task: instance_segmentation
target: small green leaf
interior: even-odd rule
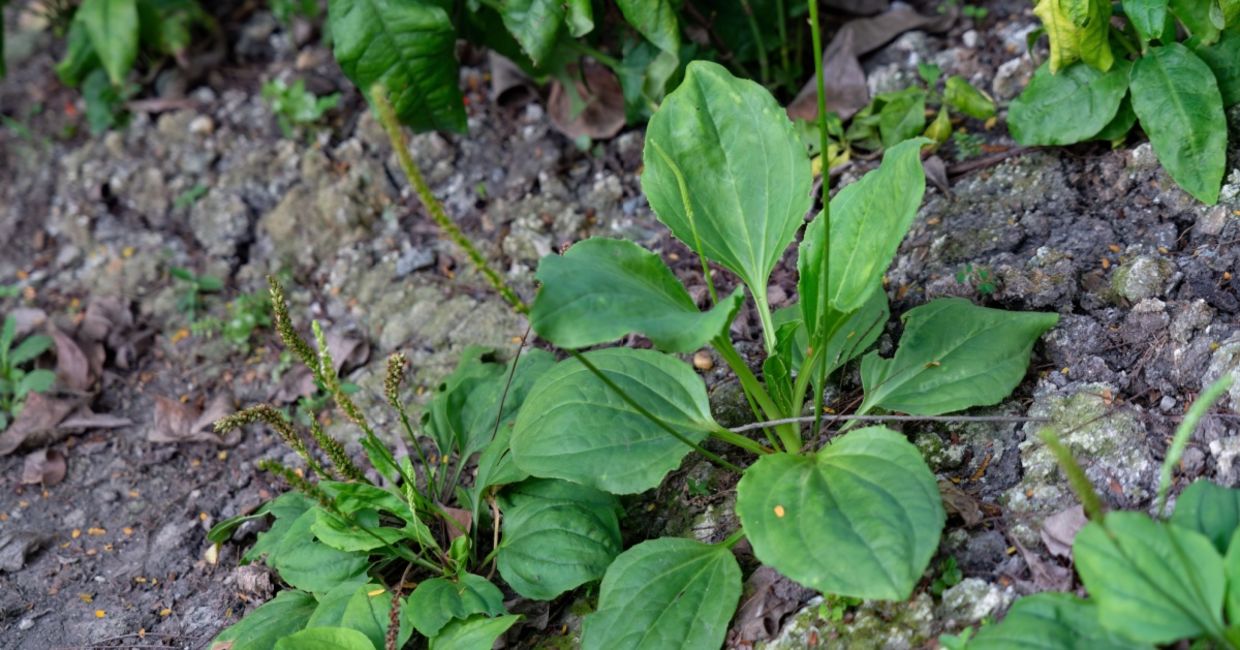
[[[1216,3],[1212,0],[1170,0],[1170,7],[1173,14],[1188,30],[1191,35],[1203,44],[1209,45],[1217,41],[1220,35],[1221,26],[1215,24],[1210,15],[1212,6]]]
[[[680,650],[717,650],[722,644],[741,592],[741,572],[735,558],[727,547],[678,538],[660,538],[636,545],[619,556],[608,570],[601,586],[598,610],[583,620],[582,650],[658,650],[668,648]]]
[[[518,416],[511,439],[512,457],[518,468],[533,476],[564,479],[616,494],[636,493],[658,486],[666,474],[677,467],[691,448],[647,419],[575,359],[566,359],[544,374],[532,388]],[[693,443],[699,442],[719,425],[712,418],[703,381],[690,366],[670,356],[651,350],[615,348],[584,353],[584,357],[634,400]]]
[[[93,50],[98,56],[112,84],[121,85],[136,59],[138,49],[139,21],[135,0],[84,0],[78,9],[74,19],[80,16]]]
[[[1033,345],[1039,336],[1058,322],[1058,313],[1014,312],[979,307],[961,298],[942,298],[912,309],[903,316],[905,328],[894,358],[884,359],[874,351],[862,359],[861,374],[866,396],[858,412],[867,413],[876,408],[920,415],[934,415],[998,403],[1009,394],[1024,377]]]
[[[1240,539],[1240,528],[1237,528],[1230,538],[1224,559],[1227,585],[1227,590],[1225,606],[1228,621],[1240,621],[1240,543],[1236,542]],[[1233,624],[1232,629],[1237,625]]]
[[[211,648],[234,650],[269,650],[281,639],[291,635],[304,627],[318,604],[312,595],[296,590],[283,590],[270,601],[262,605],[233,625],[227,628],[213,639]]]
[[[575,38],[580,38],[593,31],[595,25],[591,0],[567,0],[565,23],[569,30],[570,35]]]
[[[261,507],[274,516],[274,521],[268,530],[258,534],[256,542],[242,557],[242,562],[247,563],[260,559],[274,552],[280,545],[296,520],[315,505],[307,496],[291,490],[283,494]]]
[[[18,397],[22,397],[32,392],[42,393],[48,391],[54,383],[56,378],[55,372],[45,369],[36,369],[24,375],[18,382],[14,392]]]
[[[515,38],[535,65],[542,65],[555,48],[565,17],[565,2],[561,0],[507,0],[502,3],[500,12],[504,25]]]
[[[14,349],[10,352],[8,362],[13,366],[24,364],[38,357],[52,345],[52,338],[41,335],[34,335],[26,338]]]
[[[1211,68],[1218,83],[1225,107],[1229,107],[1240,103],[1240,31],[1229,30],[1224,32],[1218,42],[1209,46],[1198,45],[1193,51]]]
[[[1123,0],[1122,5],[1124,13],[1142,40],[1144,44],[1148,44],[1151,40],[1161,39],[1167,22],[1168,12],[1168,0]]]
[[[344,625],[345,610],[357,589],[369,581],[369,577],[363,574],[341,583],[329,590],[317,596],[318,605],[306,623],[306,627],[340,627]]]
[[[1008,117],[1009,129],[1014,139],[1024,145],[1065,145],[1092,139],[1114,119],[1127,92],[1131,64],[1121,62],[1105,74],[1083,63],[1079,63],[1053,74],[1046,63],[1038,68],[1026,89],[1010,104]]]
[[[629,241],[603,238],[591,238],[573,245],[564,255],[548,255],[541,260],[536,277],[543,284],[531,311],[531,325],[539,336],[563,348],[582,348],[616,340],[632,332],[644,334],[658,347],[667,351],[686,353],[694,352],[715,337],[726,334],[745,296],[741,288],[707,312],[700,312],[688,293],[659,256]]]
[[[647,127],[642,186],[656,215],[682,241],[741,276],[760,305],[765,305],[769,275],[784,254],[811,205],[811,176],[808,155],[784,110],[764,88],[751,81],[736,78],[723,67],[703,60],[690,63],[683,82],[662,104]]]
[[[507,488],[501,495],[503,539],[497,555],[498,568],[505,581],[522,596],[536,600],[550,600],[570,589],[600,578],[622,548],[618,516],[620,505],[615,496],[579,485],[551,479],[531,479]]]
[[[391,619],[391,613],[393,594],[382,585],[375,583],[370,583],[358,587],[347,602],[341,620],[341,625],[363,633],[376,649],[385,647],[385,639]],[[412,635],[413,628],[409,621],[401,619],[399,625],[396,647],[401,649]]]
[[[1111,9],[1110,0],[1073,0],[1067,3],[1056,0],[1038,0],[1033,12],[1042,22],[1050,41],[1049,69],[1053,74],[1077,61],[1082,61],[1101,71],[1108,71],[1114,62],[1109,42],[1109,24]]]
[[[465,619],[478,613],[493,617],[503,615],[506,611],[503,603],[504,597],[499,588],[485,578],[465,572],[456,580],[436,578],[420,583],[404,604],[402,614],[418,632],[431,639],[440,632],[445,625],[454,619]]]
[[[462,132],[466,131],[466,121],[455,56],[456,33],[445,10],[435,4],[400,0],[329,0],[329,21],[335,57],[345,73],[367,96],[375,83],[386,86],[397,115],[401,121],[420,131],[435,129]]]
[[[369,564],[365,554],[340,551],[314,540],[311,529],[318,517],[318,508],[312,508],[298,517],[285,532],[277,547],[271,550],[266,563],[278,572],[283,580],[294,587],[315,593],[324,593],[340,583],[348,580],[364,572]]]
[[[967,645],[968,650],[1076,650],[1080,649],[1101,650],[1154,650],[1152,645],[1136,643],[1101,626],[1099,622],[1096,603],[1065,593],[1044,592],[1019,599],[999,624],[983,626]]]
[[[280,639],[273,645],[273,650],[375,650],[376,645],[362,633],[354,629],[339,627],[317,627],[303,630]]]
[[[1205,635],[1221,636],[1223,632],[1222,612],[1225,591],[1224,562],[1208,538],[1194,531],[1155,521],[1143,513],[1116,512],[1107,515],[1103,522],[1091,522],[1079,531],[1073,545],[1076,569],[1091,596],[1098,604],[1099,621],[1107,628],[1140,642],[1158,644]]]
[[[937,549],[945,518],[937,485],[916,447],[899,434],[881,427],[869,427],[843,435],[818,453],[808,456],[780,453],[763,456],[747,470],[738,485],[736,510],[758,559],[801,584],[826,593],[859,598],[897,600],[908,598]]]
[[[879,132],[883,148],[889,148],[918,135],[925,129],[925,91],[919,87],[914,86],[901,91],[883,94],[876,98],[874,102],[882,102],[882,107],[879,113]]]
[[[679,53],[681,48],[680,30],[675,3],[668,0],[617,0],[617,4],[627,22],[660,51],[642,67],[642,93],[649,102],[658,103],[663,99],[667,84],[680,67]]]
[[[491,650],[496,640],[521,618],[519,615],[508,615],[492,618],[477,616],[462,620],[454,620],[447,624],[437,636],[429,640],[429,650]]]
[[[986,120],[996,115],[995,102],[972,85],[963,77],[955,75],[948,78],[945,83],[944,100],[947,104],[960,112],[977,119]]]
[[[1240,490],[1225,488],[1203,479],[1196,481],[1183,491],[1176,502],[1175,509],[1170,521],[1174,525],[1201,533],[1210,539],[1219,553],[1225,553],[1229,550],[1233,533],[1240,525]]]
[[[799,290],[803,315],[810,333],[814,332],[818,321],[826,306],[845,314],[859,309],[869,300],[914,219],[924,193],[925,179],[920,159],[920,147],[931,141],[918,137],[886,150],[880,167],[840,190],[831,200],[831,263],[829,287],[821,285],[821,256],[825,231],[821,214],[808,226],[799,250],[798,269],[800,273]]]
[[[1175,43],[1153,48],[1133,66],[1131,82],[1132,103],[1143,129],[1148,135],[1155,153],[1177,184],[1203,203],[1212,204],[1217,202],[1223,177],[1226,170],[1227,126],[1219,87],[1212,71],[1199,57],[1182,44]]]

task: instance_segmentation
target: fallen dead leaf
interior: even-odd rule
[[[789,580],[770,567],[761,566],[745,582],[742,599],[733,624],[731,646],[751,646],[758,641],[773,638],[779,631],[785,618],[800,608],[815,593]]]
[[[625,125],[625,105],[623,91],[616,75],[609,68],[588,60],[583,67],[569,65],[567,73],[573,81],[573,90],[569,90],[558,80],[552,81],[548,103],[548,115],[555,127],[568,137],[575,139],[585,136],[592,140],[601,140],[613,138]]]
[[[329,331],[326,335],[329,350],[332,356],[337,374],[363,365],[369,357],[369,346],[366,341],[341,334],[335,331]],[[316,390],[314,379],[309,369],[299,365],[286,372],[267,399],[278,404],[294,403],[302,397],[308,397],[314,394]]]
[[[84,397],[58,398],[50,397],[41,393],[32,393],[27,396],[22,412],[0,436],[0,456],[8,455],[22,446],[37,446],[55,441],[64,436],[57,427],[66,417],[85,402]]]
[[[1054,555],[1065,558],[1072,558],[1072,547],[1076,534],[1088,521],[1081,506],[1077,505],[1050,516],[1045,519],[1040,530],[1040,536],[1048,551]]]
[[[941,496],[948,513],[959,515],[968,527],[976,526],[984,519],[984,515],[976,499],[948,480],[939,480],[938,485]]]
[[[26,558],[48,542],[47,536],[31,531],[2,531],[0,535],[0,571],[13,572],[21,570],[25,565]]]
[[[218,395],[203,408],[190,404],[183,404],[180,400],[156,395],[153,422],[147,434],[147,439],[154,443],[208,442],[226,444],[220,437],[211,430],[215,421],[235,411],[232,395],[225,392]]]
[[[928,158],[923,161],[923,166],[927,180],[928,180],[947,197],[952,197],[951,187],[945,163],[939,156],[935,155]]]
[[[81,347],[78,343],[52,323],[48,328],[48,332],[55,344],[57,364],[57,375],[63,385],[74,391],[87,392],[94,382],[91,370],[91,364]]]
[[[41,484],[47,487],[59,484],[65,477],[67,468],[65,455],[57,449],[41,449],[28,454],[24,460],[21,480],[23,484],[34,485]]]
[[[472,525],[472,515],[470,511],[451,507],[444,507],[443,510],[456,524],[448,522],[444,522],[449,540],[451,541],[467,533],[470,529]]]
[[[1012,540],[1030,570],[1031,577],[1035,587],[1034,591],[1067,591],[1072,587],[1073,575],[1072,570],[1050,562],[1043,561],[1037,554],[1030,551],[1016,539]]]

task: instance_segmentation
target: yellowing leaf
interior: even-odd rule
[[[1039,0],[1033,11],[1042,21],[1050,42],[1050,71],[1054,73],[1076,61],[1080,60],[1101,71],[1109,70],[1114,61],[1109,42],[1109,22],[1111,11],[1110,3],[1105,0]]]

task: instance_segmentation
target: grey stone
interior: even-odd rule
[[[940,614],[945,626],[956,629],[974,624],[988,617],[992,617],[1005,610],[1013,599],[1014,593],[1010,587],[1004,588],[977,578],[966,578],[959,583],[943,591]]]
[[[819,615],[821,598],[814,599],[803,609],[789,619],[778,637],[770,641],[754,644],[757,650],[801,650],[812,647],[811,639],[816,639],[826,648],[847,648],[851,650],[910,650],[921,647],[933,638],[936,630],[934,604],[931,597],[923,591],[907,601],[897,602],[865,601],[852,614],[839,621],[824,621]]]
[[[1111,286],[1119,296],[1132,302],[1138,302],[1144,299],[1161,296],[1172,270],[1170,263],[1164,259],[1145,255],[1141,255],[1125,263],[1116,269],[1112,276]]]

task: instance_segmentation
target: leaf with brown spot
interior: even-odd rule
[[[41,449],[30,453],[24,460],[21,478],[21,483],[31,485],[41,484],[47,488],[58,484],[64,479],[67,468],[65,455],[58,450]]]

